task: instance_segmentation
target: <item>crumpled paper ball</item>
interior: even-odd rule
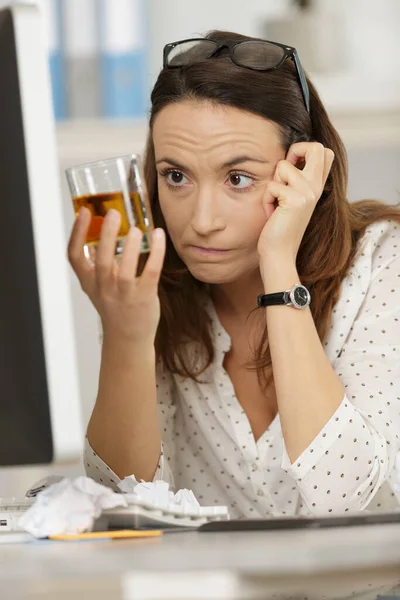
[[[156,507],[163,509],[173,508],[182,509],[193,507],[199,507],[200,505],[192,491],[187,489],[179,489],[175,495],[169,488],[169,484],[164,481],[146,482],[142,479],[139,483],[133,474],[125,478],[118,484],[118,488],[126,494],[132,495],[134,499],[141,500]]]
[[[41,538],[59,534],[77,534],[91,529],[95,520],[99,517],[103,510],[120,506],[128,506],[123,494],[119,494],[87,477],[82,476],[74,479],[65,478],[49,487],[37,495],[35,502],[24,514],[19,520],[19,524],[22,528],[36,537]]]

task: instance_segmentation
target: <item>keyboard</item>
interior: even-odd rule
[[[23,498],[0,498],[0,532],[23,531],[23,530],[18,524],[19,519],[26,510],[28,510],[35,500],[35,497],[25,497]]]
[[[229,520],[229,512],[227,506],[193,506],[182,508],[175,505],[170,507],[156,506],[139,499],[133,499],[131,494],[127,494],[128,507],[120,507],[104,510],[99,518],[94,524],[94,530],[98,530],[102,531],[112,529],[152,529],[156,528],[165,530],[169,530],[174,528],[195,529],[208,522]]]
[[[145,501],[134,498],[132,494],[125,494],[129,506],[104,510],[98,519],[94,521],[93,531],[103,531],[111,529],[161,529],[166,530],[179,529],[195,529],[206,523],[213,521],[228,520],[229,516],[228,508],[224,506],[187,507],[183,508],[175,505],[169,506],[155,506]],[[18,522],[23,513],[34,503],[35,497],[26,498],[0,498],[0,532],[14,532],[23,531]]]

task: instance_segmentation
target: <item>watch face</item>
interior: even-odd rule
[[[295,301],[298,306],[303,307],[307,306],[309,298],[309,296],[308,292],[306,288],[302,286],[300,286],[295,288],[293,295]]]

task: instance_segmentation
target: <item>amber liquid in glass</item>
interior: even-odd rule
[[[92,217],[86,240],[86,245],[95,245],[99,242],[101,229],[104,217],[110,209],[116,209],[121,215],[121,225],[118,234],[118,239],[124,238],[128,233],[130,228],[128,218],[126,213],[125,204],[122,192],[108,192],[82,196],[73,198],[74,209],[76,216],[79,212],[80,208],[84,206],[91,211]],[[138,227],[145,234],[149,233],[145,222],[140,195],[136,192],[131,192],[130,195],[132,209],[136,227]]]

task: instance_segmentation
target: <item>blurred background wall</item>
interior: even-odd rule
[[[389,203],[400,202],[400,21],[400,0],[253,0],[42,0],[37,2],[42,7],[52,80],[61,180],[64,203],[66,245],[73,220],[72,204],[65,183],[64,169],[72,164],[133,152],[142,152],[146,135],[149,94],[162,64],[162,49],[165,43],[201,35],[212,29],[218,28],[283,42],[296,47],[306,70],[315,84],[347,148],[350,174],[348,195],[350,199],[377,198]],[[88,421],[96,395],[100,355],[97,315],[71,273],[83,417]],[[52,469],[29,469],[0,471],[0,484],[7,494],[23,494],[28,486]],[[55,471],[70,476],[84,472],[81,465]],[[11,3],[0,0],[0,6]]]

